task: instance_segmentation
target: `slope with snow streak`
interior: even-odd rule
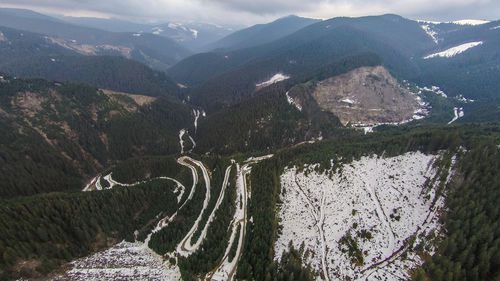
[[[289,91],[288,90],[285,94],[287,99],[287,102],[292,105],[293,105],[300,111],[302,111],[302,107],[301,104],[289,95]]]
[[[280,260],[283,251],[287,249],[290,240],[297,250],[303,241],[308,254],[305,262],[310,263],[316,272],[328,273],[324,280],[344,280],[348,278],[352,280],[397,280],[408,278],[408,270],[422,263],[418,256],[407,251],[407,239],[413,236],[417,237],[422,233],[426,234],[434,230],[440,230],[436,213],[443,206],[444,202],[441,197],[433,203],[436,195],[435,188],[439,182],[427,189],[427,181],[436,177],[437,170],[432,165],[439,155],[426,155],[419,152],[411,152],[400,156],[390,158],[368,157],[343,165],[340,171],[334,172],[331,179],[327,175],[314,172],[314,165],[309,167],[310,173],[298,172],[296,168],[287,168],[281,178],[283,203],[280,208],[279,214],[283,230],[275,245],[275,259]],[[349,233],[357,243],[364,259],[364,264],[355,265],[348,253],[343,253],[339,241]],[[360,231],[367,231],[373,235],[371,239],[360,238]],[[323,209],[324,221],[318,220],[317,213]],[[399,257],[405,252],[410,258],[404,261]],[[323,238],[318,228],[323,227],[323,232],[328,234]],[[325,238],[326,248],[322,245]]]
[[[455,107],[454,107],[454,116],[452,120],[451,120],[447,123],[448,125],[454,122],[458,119],[463,117],[464,116],[464,112],[462,107],[459,108]]]
[[[276,74],[272,76],[269,80],[256,84],[257,89],[258,88],[265,87],[278,82],[285,80],[290,78],[290,76],[280,73],[276,73]]]
[[[432,38],[435,44],[438,44],[438,40],[437,37],[438,33],[431,28],[429,24],[425,24],[427,25],[421,25],[421,28],[426,32],[428,36]]]
[[[179,132],[179,142],[181,149],[181,154],[184,154],[186,151],[183,149],[185,148],[184,143],[184,138],[183,140],[184,135],[187,135],[192,144],[192,146],[190,150],[187,152],[192,152],[192,151],[196,146],[196,144],[193,138],[189,135],[189,131],[186,129],[181,129]],[[196,126],[197,119],[195,120],[195,124]]]
[[[475,42],[471,42],[462,44],[448,49],[441,52],[436,53],[423,57],[423,59],[428,59],[438,57],[442,57],[449,58],[455,56],[464,52],[471,48],[472,48],[480,45],[484,43],[482,41],[479,41]]]

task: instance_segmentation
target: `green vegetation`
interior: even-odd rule
[[[500,215],[498,203],[500,199],[500,183],[498,175],[500,168],[500,152],[498,146],[499,142],[483,142],[469,150],[460,162],[459,169],[452,183],[452,187],[446,201],[446,205],[449,210],[442,218],[446,229],[446,236],[439,245],[436,255],[427,257],[423,269],[415,272],[413,280],[497,280],[500,276],[500,243],[500,228],[498,224],[500,220]]]
[[[364,256],[362,251],[360,250],[356,239],[352,237],[351,233],[347,233],[340,239],[339,244],[340,250],[344,253],[348,253],[348,255],[351,259],[351,262],[357,266],[361,266],[364,265]]]
[[[203,276],[218,265],[224,255],[231,233],[232,227],[230,227],[235,210],[236,184],[236,168],[233,166],[230,174],[229,183],[225,193],[224,199],[215,214],[215,218],[209,226],[207,230],[207,234],[206,238],[202,243],[199,250],[187,258],[181,258],[179,261],[179,265],[183,279],[185,280],[196,279],[196,276]]]
[[[500,142],[500,126],[496,124],[474,124],[474,125],[422,127],[410,129],[405,127],[397,128],[387,127],[380,132],[364,136],[355,134],[350,136],[335,138],[313,144],[305,144],[292,148],[286,148],[278,151],[273,158],[257,164],[252,170],[251,176],[252,196],[249,206],[249,216],[253,216],[254,223],[247,226],[247,233],[244,252],[238,268],[237,277],[243,279],[266,280],[269,276],[273,281],[278,265],[273,260],[273,244],[278,233],[278,225],[275,206],[279,199],[280,186],[279,177],[283,168],[295,165],[301,167],[305,164],[321,163],[319,169],[324,170],[332,168],[331,160],[333,157],[335,168],[343,163],[347,163],[364,155],[375,153],[379,155],[390,156],[398,155],[410,151],[420,150],[426,153],[448,150],[456,153],[460,147],[482,151],[481,147],[487,145],[490,152],[494,150],[496,154],[491,154],[487,159],[495,159],[487,169],[482,167],[489,164],[478,163],[479,159],[475,162],[469,167],[476,167],[472,176],[476,179],[482,179],[483,170],[490,179],[494,178],[499,165],[495,162],[498,157],[498,150],[497,146]],[[496,197],[474,192],[470,190],[466,194],[473,194],[477,200],[491,200],[489,204],[482,202],[481,206],[495,206]],[[354,261],[363,263],[362,257],[352,243],[348,243],[353,253]],[[478,233],[471,228],[472,222],[462,231],[469,231],[471,236]],[[495,224],[493,219],[484,226],[494,230]],[[460,198],[465,194],[452,189],[451,193]],[[363,239],[369,239],[369,232],[359,232]],[[489,265],[492,270],[496,258],[492,256]],[[487,237],[498,240],[499,234],[494,234]],[[460,161],[462,163],[471,162],[467,158]],[[472,240],[465,240],[464,245],[468,245]],[[480,205],[475,200],[469,204]],[[471,214],[462,209],[463,215]],[[477,215],[485,216],[485,211]],[[479,237],[471,238],[478,242]],[[488,185],[491,192],[492,185]],[[436,260],[443,259],[437,256]]]
[[[2,134],[0,141],[0,192],[0,198],[28,195],[53,191],[77,190],[83,187],[85,179],[91,178],[117,160],[124,160],[135,156],[172,154],[179,150],[177,135],[180,128],[192,125],[189,108],[179,103],[172,102],[161,98],[148,105],[140,106],[130,100],[114,100],[92,87],[76,84],[62,84],[33,79],[26,80],[7,77],[8,82],[0,83],[0,127]]]
[[[95,192],[58,193],[30,196],[17,199],[3,200],[0,205],[0,264],[1,280],[19,278],[21,274],[36,275],[40,273],[45,274],[62,264],[74,258],[84,256],[98,250],[103,249],[131,235],[135,230],[144,227],[160,213],[171,214],[176,210],[177,204],[173,192],[174,185],[170,182],[156,181],[134,187],[117,187],[111,190]],[[37,268],[23,268],[23,261],[33,261],[37,264]]]
[[[303,248],[299,249],[301,250],[294,249],[293,245],[290,245],[290,250],[283,254],[277,270],[277,280],[284,281],[291,281],[296,280],[311,281],[316,280],[309,266],[304,267],[302,261],[303,253]],[[271,274],[267,273],[264,280],[271,280]]]
[[[237,228],[237,229],[236,233],[235,238],[232,245],[231,246],[228,256],[228,261],[230,261],[231,262],[235,257],[238,246],[239,239],[241,230],[241,224],[239,224]]]
[[[47,57],[43,56],[19,58],[14,62],[3,67],[3,70],[13,75],[24,77],[30,77],[43,78],[49,80],[76,82],[89,84],[95,87],[124,92],[149,96],[167,96],[181,98],[181,92],[178,86],[168,77],[163,72],[155,71],[144,65],[138,62],[117,56],[90,56],[75,55],[71,56],[57,56],[54,63]]]

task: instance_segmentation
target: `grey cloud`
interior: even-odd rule
[[[100,14],[129,19],[164,21],[174,20],[195,21],[206,21],[218,23],[238,23],[251,24],[266,21],[292,13],[305,16],[321,18],[329,18],[339,16],[357,16],[387,13],[395,13],[406,17],[439,20],[447,20],[464,18],[495,19],[500,15],[500,1],[496,0],[212,0],[211,0],[0,0],[0,6],[5,5],[52,10],[56,13],[66,13],[77,10],[84,14]]]

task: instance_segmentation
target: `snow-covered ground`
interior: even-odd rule
[[[171,266],[160,256],[147,247],[145,243],[138,242],[132,243],[124,241],[107,250],[75,261],[70,264],[74,267],[62,275],[55,278],[54,280],[181,280],[181,276],[177,267]]]
[[[489,23],[489,21],[483,20],[466,19],[464,20],[460,20],[448,22],[451,23],[461,25],[479,25]]]
[[[196,144],[193,138],[189,135],[189,131],[186,129],[181,129],[179,132],[179,142],[181,149],[181,154],[185,154],[183,153],[187,151],[184,150],[184,138],[183,140],[184,135],[187,135],[189,139],[192,143],[192,147],[191,148],[188,152],[191,152],[196,146]],[[197,118],[195,121],[195,126],[197,126]]]
[[[472,103],[476,101],[473,99],[469,99],[460,94],[461,95],[456,96],[455,98],[459,101],[463,103]]]
[[[278,73],[274,75],[268,80],[257,84],[256,83],[256,87],[265,87],[278,82],[285,80],[290,78],[291,77],[282,73]]]
[[[447,123],[448,125],[454,122],[458,119],[463,117],[464,116],[464,112],[462,107],[459,108],[455,107],[454,107],[454,116],[452,120],[451,120]]]
[[[441,87],[435,86],[431,86],[430,88],[426,86],[425,86],[422,88],[419,87],[419,94],[423,91],[427,91],[432,92],[443,97],[443,98],[447,98],[448,97],[446,93],[439,88]]]
[[[200,111],[196,109],[197,110],[193,109],[194,120],[195,134],[197,130],[198,120],[200,116]]]
[[[275,245],[275,259],[280,261],[283,251],[288,249],[290,241],[297,250],[303,242],[305,246],[304,259],[319,274],[325,276],[324,280],[400,280],[409,279],[408,270],[422,263],[420,257],[408,250],[407,239],[413,236],[417,237],[416,245],[421,242],[418,235],[440,230],[437,213],[444,205],[444,199],[440,196],[433,205],[435,197],[435,186],[427,187],[426,182],[433,179],[437,172],[432,165],[439,155],[428,155],[418,152],[410,152],[403,155],[389,158],[377,157],[364,157],[351,163],[342,165],[341,169],[330,175],[314,172],[315,165],[309,166],[309,173],[298,172],[296,168],[287,168],[281,176],[282,192],[282,204],[279,211],[279,216],[283,230]],[[364,262],[356,265],[339,241],[348,234],[352,236],[362,254]],[[370,233],[371,238],[363,238],[362,233]],[[406,251],[407,259],[400,258]]]
[[[423,20],[417,20],[417,22],[423,23],[434,24],[436,25],[446,23],[450,24],[465,25],[479,25],[489,23],[489,21],[483,20],[465,19],[463,20],[452,21],[444,22],[435,21]]]
[[[341,102],[347,103],[349,104],[353,104],[358,103],[353,100],[349,98],[344,98],[346,99],[342,99]]]
[[[426,32],[428,36],[432,38],[436,45],[437,44],[438,44],[437,34],[439,34],[431,28],[430,25],[426,24],[427,25],[421,25],[422,29]]]
[[[293,105],[300,111],[302,111],[302,107],[300,103],[289,95],[289,94],[288,90],[285,95],[286,95],[287,101],[289,104]]]
[[[480,45],[484,43],[482,41],[479,41],[475,42],[470,42],[459,45],[448,49],[441,52],[436,53],[423,57],[423,59],[428,59],[438,57],[442,57],[449,58],[455,56],[464,52],[471,48],[472,48]]]
[[[184,142],[183,137],[186,132],[186,130],[185,129],[181,129],[179,132],[179,142],[181,149],[181,154],[185,153],[184,152]]]

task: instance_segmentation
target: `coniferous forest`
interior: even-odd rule
[[[376,16],[340,17],[322,20],[292,16],[248,27],[189,21],[127,22],[124,17],[96,18],[43,15],[34,11],[0,7],[0,281],[7,280],[338,280],[491,281],[500,279],[500,21],[419,21],[392,14]]]

